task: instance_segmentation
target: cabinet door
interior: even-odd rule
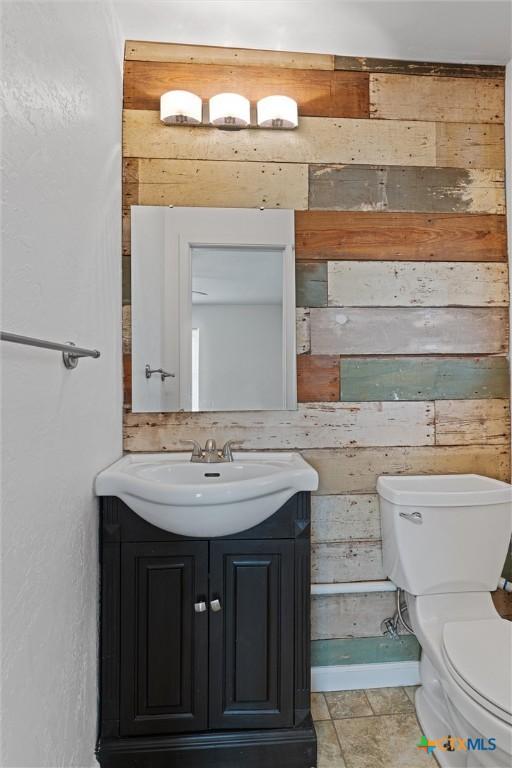
[[[207,683],[208,611],[196,612],[194,603],[207,600],[208,584],[208,542],[171,542],[166,543],[131,543],[122,545],[121,628],[121,680],[120,725],[121,735],[152,734],[202,730],[207,727]]]
[[[293,654],[294,573],[293,542],[284,540],[264,541],[211,541],[210,548],[210,601],[219,601],[220,605],[210,603],[210,728],[249,728],[284,727],[293,725]]]

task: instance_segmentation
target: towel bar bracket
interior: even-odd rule
[[[76,346],[73,342],[62,343],[49,341],[2,331],[0,333],[0,340],[30,346],[58,351],[62,352],[63,363],[66,368],[71,370],[77,367],[80,358],[85,357],[100,358],[100,352],[95,349],[89,349]]]

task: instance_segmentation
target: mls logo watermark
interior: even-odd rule
[[[476,751],[494,751],[496,748],[496,738],[462,738],[449,735],[438,739],[428,739],[423,735],[420,742],[416,745],[418,749],[424,751],[428,754],[432,754],[437,749],[443,752],[465,751],[469,752]]]

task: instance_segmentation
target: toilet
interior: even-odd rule
[[[384,570],[387,576],[404,592],[411,625],[422,648],[420,667],[421,684],[415,695],[416,712],[424,734],[434,748],[430,751],[443,768],[509,768],[512,764],[512,622],[501,619],[494,607],[490,592],[496,589],[512,532],[512,486],[477,474],[416,476],[380,476],[377,485],[381,514]]]

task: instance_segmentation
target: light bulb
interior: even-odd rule
[[[298,123],[298,114],[297,103],[291,98],[287,96],[277,95],[273,95],[260,99],[257,103],[257,120],[259,127],[263,128],[286,129],[292,129],[297,127]]]
[[[200,97],[193,93],[187,91],[177,90],[172,90],[161,95],[160,102],[160,118],[163,123],[171,125],[174,124],[197,125],[202,123],[202,101]]]
[[[209,113],[210,123],[218,128],[235,130],[245,128],[250,124],[250,103],[248,99],[238,94],[232,93],[221,93],[210,98],[209,103]]]

